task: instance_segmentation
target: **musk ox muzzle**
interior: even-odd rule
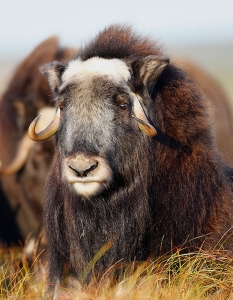
[[[73,187],[77,194],[88,198],[95,195],[99,193],[108,186],[111,181],[112,177],[112,172],[111,168],[108,163],[105,159],[99,156],[89,156],[85,154],[78,154],[70,156],[64,159],[63,168],[63,180],[64,180]]]

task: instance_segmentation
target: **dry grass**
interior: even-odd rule
[[[42,264],[42,263],[38,256],[29,261],[27,260],[26,256],[21,246],[16,248],[8,249],[1,249],[0,252],[0,300],[5,299],[42,299],[44,292],[44,288],[46,285],[46,266]]]
[[[201,251],[197,253],[187,254],[182,254],[178,251],[171,255],[161,257],[154,262],[146,263],[132,264],[127,267],[120,282],[117,282],[112,275],[114,269],[117,265],[109,269],[98,283],[94,276],[88,285],[83,284],[81,289],[72,290],[67,288],[62,290],[59,299],[69,300],[74,299],[82,299],[89,300],[93,299],[102,300],[108,299],[127,300],[151,299],[194,300],[206,299],[217,300],[233,299],[233,269],[232,260],[227,257],[224,252],[214,252],[208,253]],[[0,251],[0,299],[44,299],[46,288],[46,263],[42,264],[39,257],[35,258],[29,263],[20,249],[8,249]]]

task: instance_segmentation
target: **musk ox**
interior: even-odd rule
[[[24,241],[29,233],[37,233],[41,227],[41,212],[43,208],[43,198],[44,182],[51,164],[54,145],[53,139],[37,144],[31,142],[26,134],[27,127],[32,118],[41,111],[43,117],[49,112],[48,108],[44,110],[47,105],[51,105],[50,101],[51,95],[46,80],[38,70],[38,66],[50,61],[70,58],[74,54],[76,50],[70,48],[60,49],[58,45],[58,40],[55,36],[41,43],[18,67],[9,85],[0,102],[0,133],[1,139],[0,156],[0,161],[2,161],[2,168],[0,172],[3,189],[0,188],[0,242],[10,244],[18,242],[19,240]],[[233,164],[233,129],[229,106],[227,102],[224,94],[210,76],[189,62],[182,62],[182,68],[185,68],[188,73],[204,90],[206,96],[215,105],[214,119],[216,142],[218,148],[224,156],[227,159]]]
[[[38,133],[36,129],[37,117],[29,127],[29,136],[34,140],[43,140],[57,133],[56,151],[45,189],[44,218],[48,242],[49,264],[49,282],[60,283],[65,274],[78,279],[85,267],[104,245],[111,243],[111,246],[95,265],[99,275],[116,262],[152,259],[180,245],[193,249],[217,247],[232,250],[231,228],[233,223],[232,186],[227,176],[228,169],[222,161],[214,143],[210,116],[206,98],[182,70],[169,60],[155,42],[137,34],[128,26],[112,25],[101,32],[87,46],[80,49],[75,59],[71,60],[66,64],[56,61],[42,67],[41,71],[48,79],[57,109],[55,117],[50,126]]]
[[[51,93],[47,81],[38,69],[40,65],[58,59],[70,58],[72,54],[72,49],[60,49],[58,43],[58,37],[51,37],[43,42],[35,48],[29,56],[18,66],[8,87],[2,97],[0,103],[0,162],[1,166],[0,173],[0,203],[1,207],[0,216],[0,238],[1,242],[9,244],[15,243],[19,240],[24,241],[30,232],[37,233],[41,228],[41,215],[44,185],[45,179],[52,161],[52,155],[54,147],[54,139],[48,140],[42,143],[35,143],[30,140],[27,134],[28,127],[31,121],[33,116],[36,117],[40,111],[49,105],[53,111],[55,109],[51,107]]]

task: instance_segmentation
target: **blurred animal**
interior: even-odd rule
[[[38,233],[41,228],[42,218],[41,216],[44,184],[52,159],[54,148],[54,139],[43,142],[39,144],[33,142],[28,138],[27,131],[29,125],[31,121],[42,109],[45,114],[44,108],[50,106],[51,108],[46,108],[46,114],[55,108],[50,105],[51,95],[47,82],[42,74],[38,70],[39,66],[52,60],[70,58],[73,53],[72,49],[60,49],[57,37],[52,37],[39,44],[35,49],[18,67],[9,85],[0,102],[0,137],[1,145],[0,149],[1,175],[1,195],[0,199],[1,205],[0,220],[0,238],[2,242],[10,244],[19,240],[24,241],[29,233]]]
[[[199,87],[203,92],[208,100],[210,104],[213,108],[213,125],[215,140],[217,148],[223,156],[226,161],[233,167],[233,122],[231,108],[229,104],[229,101],[221,87],[215,79],[207,73],[200,67],[189,61],[185,60],[180,60],[178,65],[183,68],[195,83],[197,83]]]
[[[228,169],[223,162],[215,146],[212,129],[212,121],[209,114],[208,101],[197,86],[182,69],[171,63],[154,41],[136,34],[128,26],[112,25],[104,30],[84,48],[80,49],[76,58],[66,63],[56,61],[40,68],[49,81],[57,110],[56,115],[50,126],[39,132],[35,131],[38,116],[30,125],[29,134],[33,140],[44,140],[57,133],[57,144],[51,169],[46,183],[44,215],[48,243],[49,265],[49,280],[52,285],[59,285],[65,275],[78,279],[84,271],[86,266],[100,249],[109,243],[112,245],[96,264],[97,276],[103,274],[113,263],[151,259],[168,252],[175,247],[183,246],[192,249],[217,247],[232,250],[231,230],[233,223],[232,183],[226,175]]]

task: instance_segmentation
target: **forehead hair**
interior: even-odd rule
[[[119,59],[106,59],[97,57],[93,57],[85,61],[78,59],[70,61],[67,68],[63,74],[62,77],[63,86],[65,86],[76,81],[77,80],[81,80],[91,78],[94,76],[106,76],[110,77],[113,81],[119,82],[123,80],[128,81],[131,77],[130,73],[129,68],[125,62]]]

